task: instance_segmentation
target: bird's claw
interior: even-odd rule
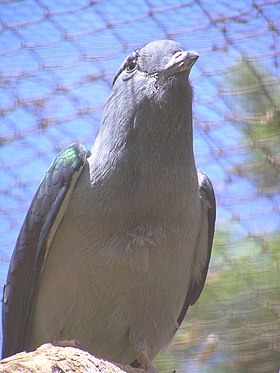
[[[81,345],[78,341],[74,339],[66,340],[60,340],[56,334],[55,334],[51,337],[50,341],[53,345],[63,347],[81,347]]]

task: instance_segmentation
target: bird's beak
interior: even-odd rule
[[[194,51],[179,51],[174,54],[170,59],[164,68],[162,72],[163,75],[167,77],[172,75],[186,71],[189,74],[193,65],[199,57],[198,53]]]

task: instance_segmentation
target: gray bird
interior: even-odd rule
[[[115,76],[111,94],[105,108],[101,129],[89,155],[81,144],[73,144],[63,150],[52,163],[40,185],[25,219],[11,261],[3,298],[3,357],[25,350],[31,350],[48,341],[60,342],[77,340],[82,348],[98,356],[123,364],[141,365],[146,370],[152,369],[152,360],[172,339],[183,319],[189,306],[194,304],[201,294],[208,270],[215,225],[215,197],[210,180],[204,173],[196,169],[193,151],[192,90],[188,77],[191,69],[198,57],[196,52],[182,50],[180,44],[165,39],[147,44],[127,57]]]

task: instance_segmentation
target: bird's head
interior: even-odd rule
[[[183,75],[188,76],[193,65],[199,57],[197,52],[193,51],[183,51],[183,50],[179,43],[169,40],[159,40],[146,44],[140,49],[133,52],[123,61],[114,78],[113,85],[114,86],[117,80],[126,81],[132,79],[136,73],[138,77],[142,76],[143,79],[147,78],[166,79],[173,76],[176,76],[181,73],[186,73]]]
[[[104,110],[102,126],[99,138],[104,149],[115,148],[127,148],[129,144],[142,144],[153,144],[157,141],[163,144],[166,138],[175,133],[183,139],[182,132],[192,141],[192,90],[188,77],[193,65],[198,58],[198,53],[190,51],[184,51],[179,43],[169,40],[159,40],[147,44],[130,54],[121,65],[116,74],[113,82],[112,91]]]
[[[169,131],[173,129],[169,125],[173,122],[177,125],[192,123],[192,90],[189,80],[189,74],[192,67],[198,58],[198,53],[191,51],[184,51],[179,43],[169,40],[160,40],[146,44],[141,48],[131,53],[123,62],[117,72],[113,81],[112,92],[105,109],[105,113],[104,118],[105,122],[124,123],[131,128],[140,127],[144,129],[150,127],[153,131],[162,130]]]
[[[167,95],[176,93],[175,90],[179,93],[180,88],[185,89],[188,84],[188,77],[192,67],[198,58],[197,52],[191,51],[184,51],[179,43],[169,40],[160,40],[145,44],[142,48],[131,53],[123,62],[116,74],[113,83],[113,91],[121,91],[125,90],[129,92],[133,91],[133,97],[136,101],[139,95],[141,99],[146,98],[157,100],[163,99]]]
[[[132,158],[135,165],[138,157],[144,165],[144,160],[152,159],[157,155],[162,158],[165,153],[171,159],[175,159],[174,152],[181,158],[184,152],[192,153],[192,90],[188,77],[193,65],[198,58],[198,53],[190,51],[184,51],[179,43],[168,40],[162,40],[149,43],[129,55],[121,65],[116,74],[113,82],[112,91],[104,110],[101,129],[94,146],[93,152],[101,164],[100,168],[104,171],[104,163],[115,163],[119,160]]]

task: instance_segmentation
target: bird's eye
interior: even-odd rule
[[[126,69],[127,72],[131,72],[135,70],[137,66],[137,59],[135,58],[127,62]]]

